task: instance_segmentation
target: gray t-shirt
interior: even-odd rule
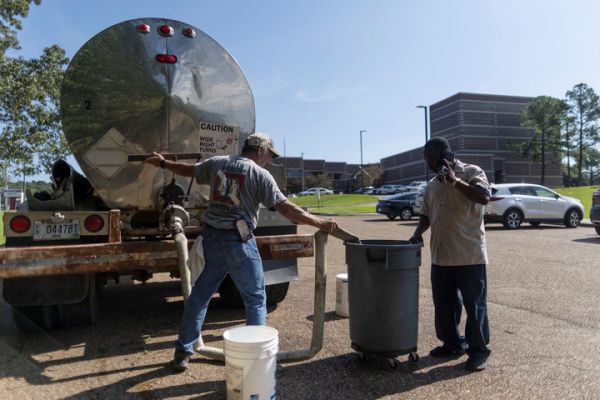
[[[235,155],[237,156],[215,156],[195,165],[195,177],[198,184],[210,184],[210,195],[209,206],[204,218],[205,223],[217,229],[234,229],[236,221],[243,218],[248,224],[251,231],[256,228],[259,209],[261,202],[267,209],[287,199],[279,189],[272,175],[266,170],[247,157]]]

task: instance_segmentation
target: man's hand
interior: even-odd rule
[[[153,151],[152,155],[147,158],[144,162],[152,165],[156,167],[160,167],[160,165],[161,161],[165,159],[161,154],[154,152]]]
[[[334,231],[338,227],[337,223],[333,218],[329,218],[327,219],[321,218],[319,224],[319,230],[324,231],[322,232],[330,233]]]
[[[456,175],[449,162],[445,159],[442,160],[443,164],[440,174],[443,176],[443,179],[439,179],[445,182],[452,183],[458,180],[459,179]]]
[[[423,244],[423,239],[421,235],[414,234],[410,239],[409,237],[409,243],[414,244]]]

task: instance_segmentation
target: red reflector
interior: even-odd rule
[[[30,227],[31,223],[28,217],[21,215],[17,216],[15,216],[10,222],[10,227],[14,232],[19,233],[23,233],[27,231]]]
[[[146,24],[139,24],[137,28],[138,32],[145,33],[149,33],[150,31],[150,26]]]
[[[592,196],[595,197],[600,197],[600,191],[596,192],[594,192]]]
[[[195,30],[189,27],[185,28],[184,27],[183,32],[184,36],[192,38],[194,38],[196,34]]]
[[[173,64],[177,62],[177,58],[175,55],[161,54],[157,54],[155,58],[156,60],[157,61],[161,63],[166,63]]]
[[[504,197],[502,196],[492,196],[490,199],[490,201],[496,201],[504,199]]]
[[[174,32],[172,27],[171,27],[167,25],[163,25],[159,27],[159,32],[161,35],[168,36],[172,36]]]
[[[96,215],[90,215],[85,219],[84,224],[85,229],[90,232],[96,232],[100,231],[103,227],[104,226],[104,222],[102,218],[100,216]]]

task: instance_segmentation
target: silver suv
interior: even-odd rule
[[[584,208],[580,200],[561,195],[544,186],[532,184],[513,183],[515,184],[500,184],[492,185],[492,195],[490,201],[485,208],[485,222],[502,222],[506,229],[516,229],[525,221],[536,227],[543,222],[562,223],[569,228],[577,228],[584,214]]]

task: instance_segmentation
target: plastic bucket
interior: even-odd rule
[[[342,274],[336,274],[336,300],[335,313],[340,316],[345,317],[349,317],[348,296],[348,276],[347,272]]]
[[[276,357],[278,350],[278,330],[267,326],[243,326],[230,329],[223,333],[224,341],[225,366],[227,394],[227,400],[268,400],[276,398],[276,391],[275,387]]]

